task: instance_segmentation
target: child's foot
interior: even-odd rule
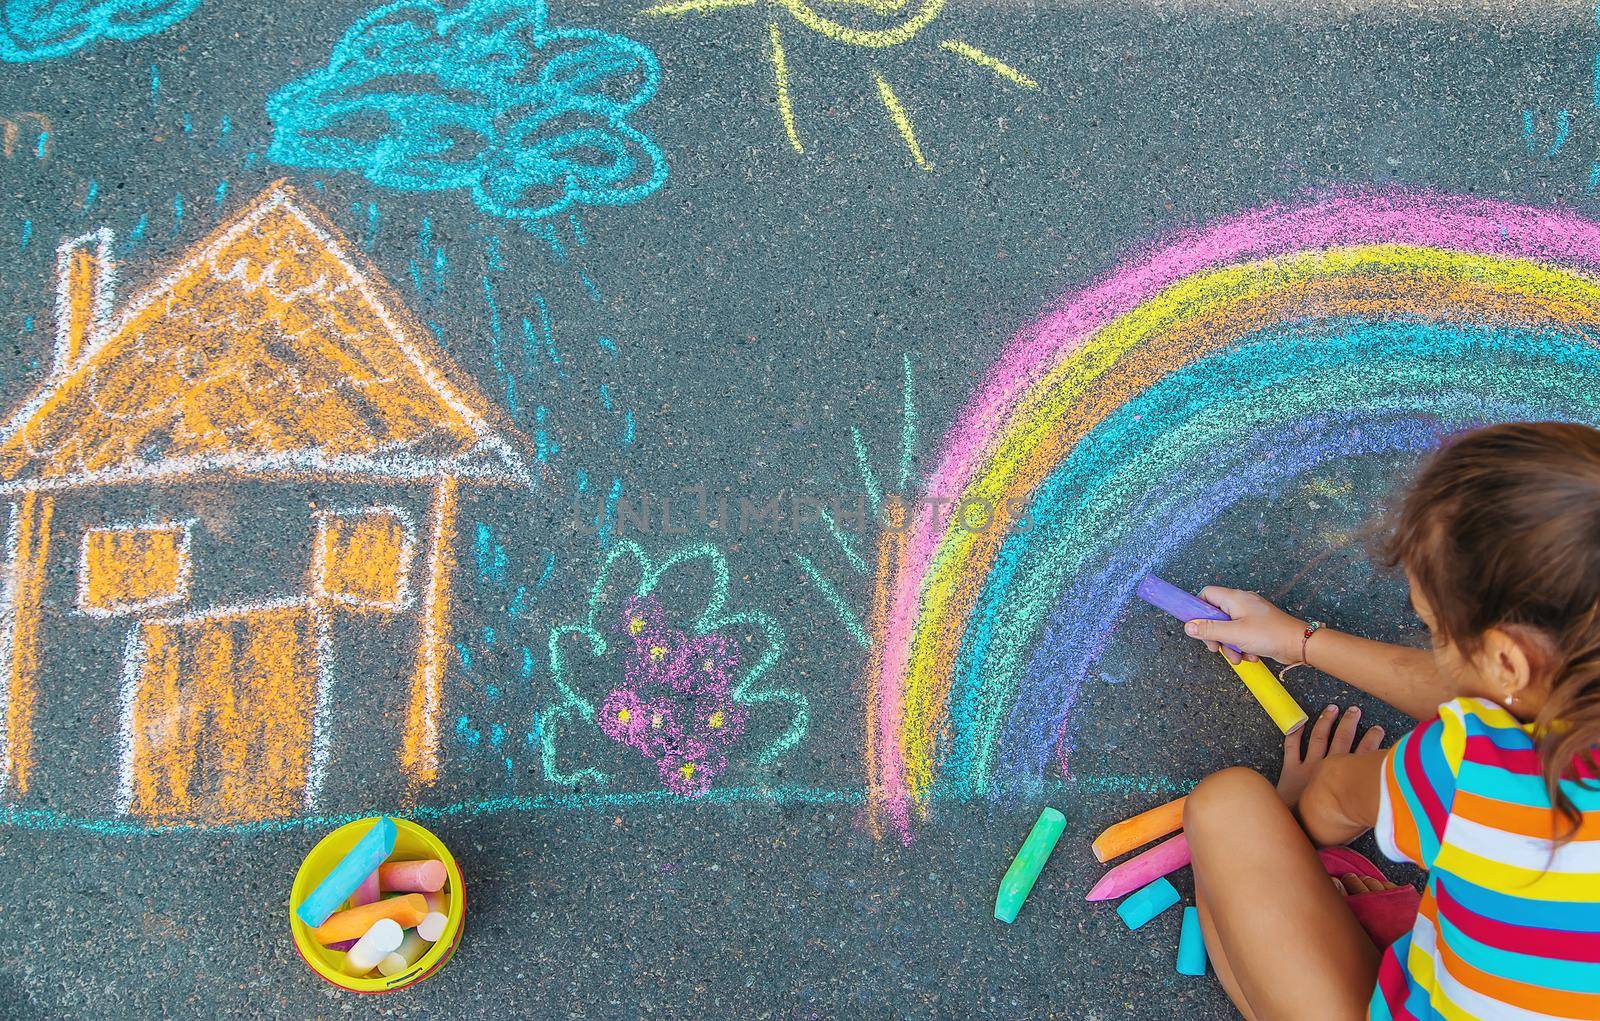
[[[1278,794],[1291,807],[1295,806],[1319,763],[1330,754],[1360,753],[1375,750],[1381,745],[1384,734],[1382,726],[1375,726],[1367,730],[1357,743],[1356,737],[1361,711],[1359,707],[1353,706],[1340,715],[1337,706],[1329,705],[1319,714],[1309,729],[1309,736],[1303,738],[1306,726],[1290,732],[1285,738],[1283,765],[1277,785]]]
[[[1381,880],[1351,873],[1340,877],[1331,877],[1334,885],[1340,892],[1348,896],[1364,893],[1374,893],[1398,888],[1398,884],[1385,880]]]

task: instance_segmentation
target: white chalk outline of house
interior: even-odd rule
[[[251,479],[426,484],[432,491],[416,655],[401,765],[414,789],[437,780],[440,700],[449,637],[447,619],[454,560],[457,485],[462,482],[529,488],[534,484],[518,451],[520,434],[469,382],[456,370],[377,272],[287,183],[280,180],[193,250],[177,267],[140,291],[118,318],[111,318],[115,275],[111,233],[104,228],[66,241],[58,248],[55,365],[39,390],[12,413],[0,431],[0,451],[16,440],[26,445],[28,427],[48,412],[52,399],[159,303],[173,299],[175,289],[276,212],[290,214],[348,278],[335,283],[341,301],[360,300],[422,380],[428,393],[458,415],[470,430],[470,443],[450,456],[419,455],[400,447],[332,456],[315,446],[274,452],[246,451],[180,457],[49,475],[38,472],[50,455],[29,449],[32,459],[0,484],[0,498],[8,499],[10,515],[0,607],[0,800],[25,794],[30,763],[14,755],[20,724],[29,728],[26,738],[31,752],[33,700],[37,698],[37,649],[49,641],[37,628],[44,564],[29,562],[38,542],[27,534],[42,505],[45,538],[54,493],[89,487],[167,483],[180,480],[240,480]],[[220,607],[164,618],[135,616],[124,661],[121,706],[124,748],[117,807],[126,810],[131,786],[132,689],[138,682],[136,654],[140,621],[179,623],[283,607],[296,599]],[[305,790],[306,808],[313,807],[326,763],[326,678],[319,675],[310,769]],[[313,592],[319,641],[326,650],[327,615]],[[34,613],[32,630],[18,636],[23,614]],[[326,674],[325,654],[318,675]]]

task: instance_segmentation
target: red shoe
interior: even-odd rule
[[[1347,903],[1358,922],[1381,950],[1412,930],[1420,905],[1420,895],[1413,886],[1401,885],[1391,889],[1347,895]],[[1385,882],[1391,882],[1371,860],[1350,848],[1342,846],[1322,849],[1317,852],[1328,874],[1336,878],[1352,874]]]

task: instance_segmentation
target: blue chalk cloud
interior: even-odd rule
[[[65,56],[101,39],[129,40],[160,32],[186,17],[198,7],[200,0],[29,0],[0,0],[0,60],[17,63],[50,59]]]
[[[335,46],[327,65],[283,87],[270,97],[265,108],[275,127],[268,155],[278,163],[304,169],[359,172],[378,186],[409,191],[466,190],[483,212],[508,219],[537,220],[579,206],[627,204],[653,193],[668,177],[660,148],[628,118],[655,94],[661,72],[654,52],[634,40],[600,31],[549,27],[543,0],[474,0],[452,10],[430,0],[403,0],[372,11],[354,24]]]

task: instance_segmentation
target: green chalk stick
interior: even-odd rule
[[[1065,819],[1064,814],[1046,806],[1001,881],[995,905],[995,918],[1009,924],[1014,921],[1064,829]]]

